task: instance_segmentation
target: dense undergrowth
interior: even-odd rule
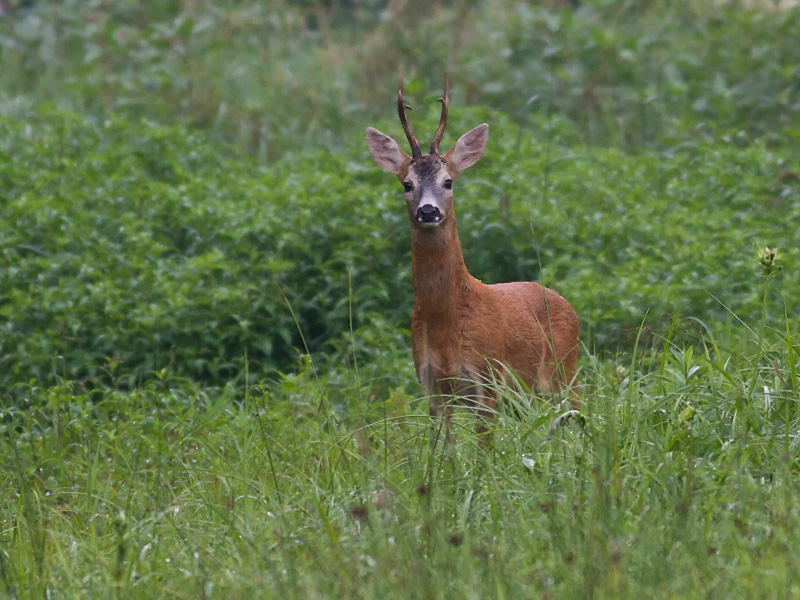
[[[176,375],[219,385],[242,372],[246,357],[254,377],[292,368],[299,351],[336,353],[351,329],[369,328],[392,344],[399,343],[394,329],[407,326],[412,302],[408,229],[399,185],[372,167],[360,136],[349,139],[344,155],[312,152],[265,169],[251,159],[179,129],[113,120],[94,126],[71,114],[45,112],[22,122],[2,121],[0,178],[9,207],[2,214],[2,314],[7,318],[0,329],[0,380],[4,385],[64,379],[131,387],[167,366]],[[788,175],[790,160],[741,133],[660,153],[645,151],[634,155],[579,145],[570,124],[555,120],[532,121],[523,132],[496,113],[455,109],[450,124],[456,133],[483,119],[491,123],[491,144],[483,162],[460,180],[456,194],[462,244],[471,273],[488,282],[540,279],[570,299],[580,315],[584,342],[591,350],[612,351],[629,344],[640,325],[661,332],[677,313],[704,321],[751,320],[761,315],[762,293],[754,247],[781,247],[784,263],[791,267],[800,208],[800,186]],[[800,294],[796,278],[782,277],[774,284],[769,300],[784,306],[794,325]]]
[[[0,596],[15,598],[781,598],[800,598],[800,539],[797,226],[799,219],[800,10],[749,9],[739,3],[584,2],[575,10],[556,0],[539,6],[501,1],[393,2],[42,2],[0,2]],[[362,136],[368,124],[402,140],[393,107],[397,78],[405,76],[415,130],[425,139],[438,123],[437,97],[445,67],[452,73],[451,113],[442,148],[482,121],[491,124],[488,151],[455,185],[459,229],[468,268],[485,282],[532,279],[554,287],[574,304],[583,327],[578,414],[559,398],[537,398],[514,384],[496,389],[502,400],[488,440],[475,436],[472,415],[457,410],[452,443],[442,437],[414,378],[407,328],[412,304],[408,225],[399,184],[372,164]]]

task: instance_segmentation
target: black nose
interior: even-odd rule
[[[439,208],[431,205],[424,205],[419,207],[416,214],[417,221],[423,223],[434,223],[440,221],[442,217]]]

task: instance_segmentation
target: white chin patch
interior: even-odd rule
[[[441,220],[434,221],[432,222],[423,222],[419,220],[418,219],[418,224],[421,228],[426,229],[430,229],[438,227],[441,223]]]

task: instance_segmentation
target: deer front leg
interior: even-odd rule
[[[429,398],[429,412],[431,417],[439,421],[439,426],[434,443],[436,444],[441,433],[442,428],[444,428],[447,442],[452,442],[452,406],[451,404],[452,398],[447,397],[440,393],[436,394],[432,394]]]
[[[452,394],[446,394],[443,389],[442,381],[437,377],[440,373],[430,360],[417,365],[417,374],[423,389],[429,399],[429,415],[439,421],[439,427],[434,442],[434,446],[438,441],[442,428],[444,428],[447,442],[452,442],[451,432],[452,428],[451,413]],[[452,390],[452,385],[446,387]]]
[[[468,406],[476,413],[476,433],[481,437],[481,442],[485,442],[488,438],[489,426],[495,415],[497,402],[495,396],[484,383],[488,376],[465,365],[462,365],[456,390],[457,394],[465,399]]]

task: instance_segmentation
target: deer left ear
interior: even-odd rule
[[[453,147],[442,157],[450,164],[457,174],[476,163],[481,156],[487,144],[489,128],[488,124],[484,123],[474,128],[461,136]]]

